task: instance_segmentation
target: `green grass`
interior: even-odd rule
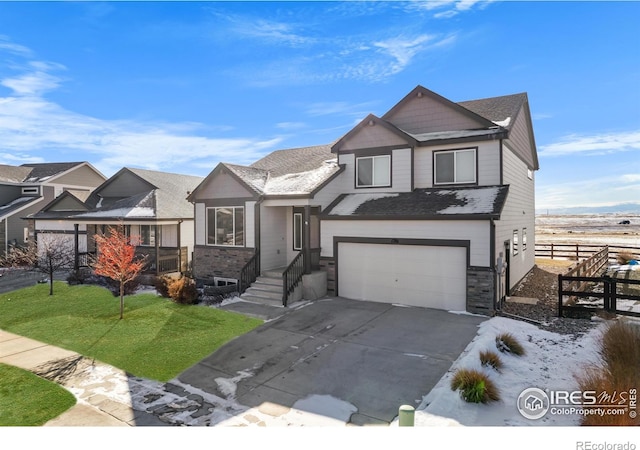
[[[24,336],[80,353],[124,370],[132,375],[162,381],[168,381],[230,340],[251,330],[261,324],[260,320],[229,312],[207,307],[180,305],[151,294],[143,294],[125,297],[124,319],[119,320],[119,299],[103,288],[89,285],[70,286],[62,282],[56,282],[53,296],[48,296],[48,286],[43,284],[0,295],[0,328]]]
[[[0,363],[0,426],[39,426],[56,417],[77,403],[74,397],[71,393],[55,383],[43,379],[25,370]]]

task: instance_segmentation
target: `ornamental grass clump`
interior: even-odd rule
[[[470,403],[481,403],[485,404],[491,402],[500,400],[500,398],[498,390],[492,381],[483,373],[474,369],[460,369],[456,371],[451,382],[451,389],[455,391],[458,390],[462,399]]]
[[[509,353],[518,356],[522,356],[525,354],[525,350],[515,337],[510,333],[504,333],[497,335],[495,340],[497,349],[503,353]]]
[[[600,358],[599,364],[586,367],[576,378],[581,391],[595,391],[599,399],[607,399],[614,404],[621,403],[631,406],[632,397],[637,397],[637,390],[640,385],[640,326],[624,321],[617,321],[607,327],[599,344],[598,351]],[[587,426],[640,426],[640,422],[635,408],[630,408],[622,414],[600,414],[585,415],[580,424]]]
[[[488,351],[482,351],[479,356],[481,363],[483,367],[490,367],[499,372],[503,368],[503,363],[498,354],[492,351],[486,350]]]

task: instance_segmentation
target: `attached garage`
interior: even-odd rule
[[[337,242],[337,273],[338,295],[346,298],[458,311],[466,311],[468,250],[467,246],[421,245],[412,245],[388,243],[346,242]]]

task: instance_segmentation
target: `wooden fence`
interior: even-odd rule
[[[561,259],[565,259],[578,261],[582,259],[588,258],[602,249],[604,245],[591,244],[569,243],[535,243],[535,256],[540,258]],[[608,255],[609,262],[615,262],[619,253],[631,253],[640,258],[640,247],[616,245],[608,245],[609,250]]]
[[[640,317],[640,310],[636,311],[627,309],[620,309],[619,301],[628,300],[634,302],[640,302],[640,295],[634,295],[640,292],[640,280],[624,279],[613,278],[608,276],[596,277],[567,277],[562,275],[558,275],[558,313],[559,317],[563,317],[565,312],[585,312],[592,313],[600,311],[629,316]],[[582,282],[591,287],[588,291],[569,290],[564,288],[565,282],[575,283],[576,282]],[[583,302],[578,301],[565,303],[564,298],[566,295],[570,298],[587,298],[591,301]],[[602,299],[602,304],[598,301]]]
[[[637,311],[633,310],[633,304],[627,305],[627,309],[618,309],[618,300],[629,300],[633,302],[640,302],[640,280],[613,278],[606,274],[609,260],[609,247],[606,246],[564,274],[558,275],[558,316],[563,318],[564,312],[587,312],[592,313],[601,310],[610,313],[640,317],[640,307]],[[581,302],[580,298],[589,298],[588,302]]]

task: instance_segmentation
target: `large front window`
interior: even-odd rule
[[[356,159],[357,187],[387,187],[391,185],[390,178],[391,159],[389,155],[380,155],[382,156],[361,157]]]
[[[244,207],[219,207],[217,208],[207,208],[207,245],[230,246],[244,246]]]
[[[435,172],[435,184],[451,184],[472,183],[476,182],[476,149],[463,149],[465,150],[442,151],[434,153]]]

